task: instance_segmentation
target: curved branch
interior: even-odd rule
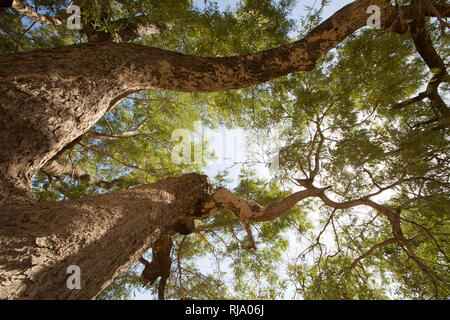
[[[111,110],[116,106],[124,99],[128,97],[128,96],[132,94],[141,91],[139,90],[128,90],[124,92],[115,97],[110,101],[109,106],[106,112],[105,113],[109,112]]]
[[[14,62],[3,60],[1,64],[14,65],[17,69],[6,68],[2,78],[6,81],[17,80],[18,73],[22,79],[36,74],[36,68],[45,68],[39,72],[50,77],[56,74],[63,78],[71,78],[84,74],[87,78],[95,74],[97,79],[103,72],[104,61],[108,61],[108,72],[102,76],[108,79],[118,79],[116,83],[120,88],[137,89],[155,88],[188,92],[202,92],[221,91],[241,88],[264,82],[293,72],[313,70],[317,60],[355,31],[365,26],[369,16],[366,11],[369,5],[378,4],[382,11],[383,20],[382,29],[391,30],[391,26],[399,19],[396,8],[380,0],[357,0],[341,9],[314,29],[302,39],[292,43],[249,55],[220,58],[199,57],[128,43],[96,43],[76,45],[53,50],[51,55],[44,51],[27,53],[33,55],[41,61],[39,66],[30,66],[35,60],[27,61],[25,52],[19,56],[11,54],[9,56]],[[73,65],[74,56],[84,56],[83,64],[77,65],[76,74],[71,74],[72,70],[66,70],[64,60]],[[415,6],[404,6],[401,11],[407,20],[415,16]],[[56,59],[62,63],[52,63]],[[22,63],[20,65],[16,63],[19,59]]]
[[[341,202],[336,202],[331,199],[326,195],[324,191],[329,188],[318,188],[313,185],[313,181],[309,179],[295,179],[301,186],[305,187],[309,191],[316,191],[322,190],[322,192],[319,192],[316,196],[320,198],[325,204],[333,208],[338,209],[348,209],[356,206],[363,205],[368,206],[376,210],[384,215],[389,221],[391,225],[394,237],[400,241],[405,241],[402,230],[400,224],[400,218],[399,213],[395,212],[386,206],[377,203],[373,201],[368,198],[370,195],[358,199]]]
[[[277,203],[264,207],[257,203],[252,201],[248,201],[236,195],[224,188],[221,187],[216,189],[215,193],[211,197],[204,205],[202,214],[202,218],[213,215],[216,212],[220,210],[226,210],[234,213],[243,224],[247,225],[251,222],[258,222],[269,221],[277,218],[287,212],[300,201],[309,197],[317,196],[323,193],[326,188],[319,188],[312,190],[304,190],[294,193]]]

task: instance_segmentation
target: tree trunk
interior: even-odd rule
[[[42,203],[0,209],[0,299],[91,299],[104,289],[112,280],[123,272],[142,256],[163,234],[173,233],[179,220],[188,218],[192,219],[200,214],[202,206],[213,190],[206,177],[198,174],[188,174],[177,178],[172,178],[130,189],[82,199],[49,203]],[[81,289],[69,289],[66,284],[68,277],[67,268],[72,265],[78,266],[81,271]]]

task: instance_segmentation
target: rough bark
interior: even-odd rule
[[[275,219],[287,212],[300,201],[307,198],[321,196],[327,188],[313,188],[296,192],[279,202],[266,207],[264,207],[255,202],[245,200],[224,188],[218,188],[213,195],[204,205],[202,217],[215,214],[218,210],[226,210],[234,213],[241,222],[245,224],[252,222],[257,222],[270,221]]]
[[[92,299],[117,276],[128,268],[160,239],[174,232],[180,219],[192,218],[199,214],[203,202],[209,198],[212,188],[205,175],[188,174],[181,177],[168,179],[131,189],[83,199],[50,203],[43,203],[0,209],[0,289],[0,299]],[[81,270],[81,289],[69,290],[66,285],[67,269],[71,265],[78,265]]]

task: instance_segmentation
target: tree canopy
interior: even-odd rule
[[[229,205],[202,220],[195,220],[193,233],[173,235],[170,248],[170,274],[163,290],[167,299],[393,299],[447,299],[449,295],[449,255],[448,238],[450,234],[449,127],[449,79],[446,69],[450,57],[446,1],[396,1],[400,13],[395,30],[364,28],[352,33],[317,60],[310,70],[291,73],[241,89],[207,93],[157,89],[133,90],[114,100],[99,121],[57,153],[32,179],[32,190],[39,201],[46,202],[77,199],[129,188],[192,172],[205,172],[212,160],[176,164],[172,159],[172,151],[179,141],[172,140],[173,131],[180,128],[193,132],[198,121],[208,128],[276,129],[280,132],[279,167],[271,176],[257,176],[261,171],[250,163],[241,163],[241,174],[233,177],[227,169],[210,178],[218,189],[229,188],[234,196],[259,204],[258,214],[246,220]],[[288,44],[303,38],[320,25],[328,0],[306,10],[303,17],[292,17],[291,13],[296,4],[294,0],[243,0],[223,12],[214,1],[207,0],[201,8],[188,0],[80,1],[82,30],[72,30],[56,20],[73,1],[26,1],[41,18],[12,9],[0,9],[0,52],[6,54],[58,48],[87,43],[131,41],[136,44],[205,58],[243,56]],[[131,299],[137,291],[156,295],[163,281],[142,284],[141,272],[155,252],[150,249],[144,257],[112,282],[96,299]],[[404,16],[415,13],[413,21],[402,21],[402,5]],[[281,215],[273,207],[281,203],[287,206]],[[281,200],[296,197],[292,205]],[[206,149],[207,141],[196,141]]]

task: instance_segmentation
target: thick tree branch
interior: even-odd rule
[[[248,55],[223,58],[216,58],[196,57],[158,49],[145,47],[132,44],[86,44],[72,46],[52,51],[57,55],[83,54],[88,58],[87,63],[80,67],[79,73],[93,74],[103,59],[107,59],[110,64],[111,70],[115,75],[119,75],[125,86],[139,88],[157,88],[181,91],[198,92],[221,91],[246,87],[297,71],[308,71],[313,69],[317,60],[355,31],[366,25],[369,16],[366,11],[369,5],[379,4],[382,9],[383,23],[382,27],[388,29],[397,19],[397,10],[393,7],[380,0],[358,0],[344,7],[314,29],[302,39],[295,42],[272,49]],[[404,6],[401,11],[407,20],[415,17],[414,6]],[[23,67],[10,74],[6,74],[5,81],[20,73],[26,73]],[[55,73],[54,64],[48,63],[46,67],[49,76]],[[13,57],[19,60],[24,60],[25,56]],[[44,64],[46,53],[40,58]],[[68,76],[67,71],[60,74]],[[132,72],[136,70],[143,70],[140,72]]]
[[[294,193],[277,203],[264,207],[257,203],[252,201],[248,201],[232,193],[224,188],[218,188],[208,202],[205,203],[203,210],[202,216],[206,217],[212,215],[220,210],[226,210],[235,214],[237,217],[244,225],[253,222],[260,222],[274,220],[287,212],[300,201],[304,199],[322,194],[328,188],[319,188],[312,190],[303,190]]]
[[[79,167],[73,166],[68,163],[63,164],[53,160],[48,162],[41,168],[41,172],[42,172],[59,180],[64,180],[65,177],[72,177],[86,182],[89,184],[94,184],[102,182],[100,179],[93,177],[87,172]]]
[[[118,30],[116,34],[119,40],[124,42],[131,41],[144,36],[161,33],[164,28],[155,22],[151,21],[144,15],[140,15],[132,18],[133,22],[132,23],[130,18],[125,18],[110,22],[110,24],[116,26]],[[59,25],[63,24],[71,15],[72,13],[63,12],[56,17],[52,17],[44,14],[40,14],[27,5],[23,0],[13,0],[12,4],[12,8],[33,20],[42,24]],[[94,41],[96,40],[109,41],[113,40],[112,35],[101,32],[96,32],[94,29],[87,32],[87,28],[83,30],[88,33],[88,38]],[[83,0],[74,0],[73,5],[81,6]]]
[[[114,278],[127,269],[152,246],[158,252],[157,246],[167,234],[172,234],[180,219],[196,217],[198,211],[211,195],[213,188],[206,176],[195,174],[188,174],[177,178],[171,178],[125,190],[73,200],[41,203],[30,205],[19,203],[13,208],[0,207],[0,284],[0,299],[91,299],[104,289]],[[67,268],[71,265],[78,265],[81,270],[81,290],[70,290],[67,286]]]
[[[433,75],[427,87],[426,92],[428,97],[431,101],[433,106],[442,116],[446,116],[450,114],[450,111],[448,107],[439,95],[438,88],[441,83],[448,80],[448,76],[445,64],[435,49],[430,36],[426,27],[425,18],[427,12],[424,7],[424,2],[422,0],[416,1],[417,13],[417,17],[411,23],[411,33],[416,49],[429,68]]]
[[[319,188],[315,190],[305,190],[294,193],[281,201],[266,207],[264,207],[255,202],[246,200],[232,193],[224,188],[218,188],[215,192],[205,204],[202,210],[202,218],[213,215],[215,213],[220,210],[225,210],[234,213],[238,219],[242,222],[247,233],[250,243],[244,248],[247,250],[252,249],[256,249],[256,247],[250,224],[253,222],[258,222],[269,221],[277,218],[286,213],[301,200],[309,197],[316,196],[324,191],[326,188]]]
[[[369,5],[379,4],[382,9],[383,29],[399,31],[392,27],[398,19],[397,10],[385,2],[374,0],[359,0],[343,8],[316,28],[304,38],[294,43],[250,55],[224,58],[196,57],[132,44],[98,43],[77,45],[63,48],[0,56],[0,110],[4,115],[0,124],[0,139],[6,144],[0,155],[0,200],[11,197],[11,189],[19,189],[19,197],[28,191],[32,176],[63,147],[88,130],[110,107],[109,102],[125,92],[148,88],[158,88],[192,92],[207,91],[219,91],[246,87],[293,72],[313,70],[317,60],[355,31],[364,26],[368,17],[366,10]],[[8,281],[6,288],[0,287],[0,298],[56,296],[77,298],[94,296],[116,275],[139,257],[150,246],[156,245],[178,223],[180,216],[204,218],[222,209],[233,212],[243,223],[252,243],[250,222],[272,220],[287,212],[299,201],[308,197],[318,197],[334,209],[344,209],[359,205],[367,205],[385,214],[392,226],[395,239],[406,246],[410,243],[403,236],[399,222],[399,214],[366,198],[338,203],[325,196],[325,188],[313,187],[313,179],[301,180],[307,190],[296,192],[278,203],[265,208],[254,202],[247,201],[222,188],[211,194],[211,186],[204,177],[193,174],[179,179],[168,179],[154,184],[133,189],[79,200],[40,204],[35,202],[29,205],[14,198],[13,207],[0,206],[2,226],[3,256],[8,257],[2,264],[7,265],[0,274],[1,282]],[[65,285],[67,263],[79,265],[87,272],[85,291],[68,291]],[[115,242],[119,247],[119,254],[111,264],[98,254]],[[407,20],[416,17],[415,6],[404,6],[401,11]],[[131,233],[135,240],[133,244],[122,237]],[[167,249],[162,259],[167,265]],[[149,275],[145,279],[151,281],[155,275]],[[164,282],[160,282],[160,290],[164,291]],[[36,137],[35,141],[30,141],[29,136]],[[91,147],[82,145],[86,148],[99,152]],[[58,275],[54,279],[49,274]],[[18,117],[22,126],[18,126]]]

